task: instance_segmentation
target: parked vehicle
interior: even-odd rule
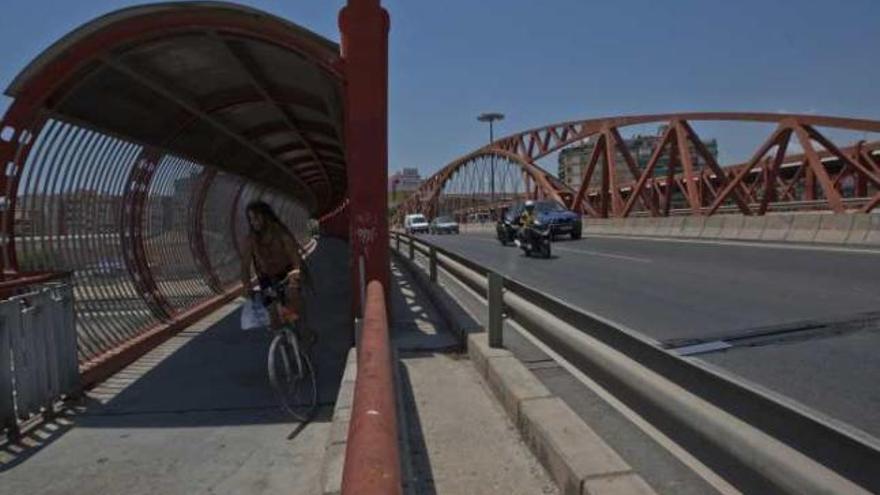
[[[423,214],[410,214],[405,216],[404,223],[404,229],[407,234],[428,233],[429,231],[429,223]]]
[[[432,234],[459,234],[459,224],[449,216],[438,216],[433,219],[429,227],[429,232]]]
[[[540,224],[548,227],[551,240],[561,235],[570,235],[572,239],[580,239],[582,235],[582,221],[580,216],[552,200],[535,201],[535,214]],[[496,230],[499,241],[504,245],[514,242],[514,237],[520,226],[519,221],[525,206],[524,201],[511,206],[497,223]]]

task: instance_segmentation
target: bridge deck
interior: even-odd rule
[[[265,361],[270,337],[263,331],[244,332],[239,329],[238,303],[232,303],[176,336],[89,393],[77,411],[33,432],[27,441],[30,448],[7,447],[0,451],[0,494],[125,493],[286,493],[301,494],[317,492],[329,426],[329,407],[322,407],[316,420],[304,426],[293,421],[280,410],[267,381]],[[346,245],[336,240],[322,241],[312,258],[320,298],[309,298],[309,309],[320,323],[316,328],[322,337],[316,348],[321,404],[329,404],[335,399],[350,340],[348,278]]]

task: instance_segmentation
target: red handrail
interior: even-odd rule
[[[365,313],[358,355],[357,376],[343,472],[342,495],[401,495],[401,476],[392,363],[384,289],[379,281],[371,281],[367,288]]]
[[[71,276],[71,272],[65,271],[51,271],[47,272],[29,272],[10,274],[6,274],[7,279],[0,281],[0,294],[6,294],[10,291],[28,286],[66,279]]]

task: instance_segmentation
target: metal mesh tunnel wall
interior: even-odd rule
[[[162,155],[137,144],[58,120],[51,120],[36,138],[20,181],[13,217],[16,231],[15,254],[22,272],[69,271],[74,275],[80,361],[91,360],[184,310],[231,289],[239,282],[240,246],[248,227],[242,210],[248,202],[259,198],[272,204],[301,241],[305,241],[308,212],[295,201],[245,179],[172,155]]]

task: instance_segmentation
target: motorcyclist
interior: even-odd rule
[[[520,228],[518,233],[521,240],[527,242],[531,243],[532,240],[529,236],[533,233],[532,229],[536,224],[538,219],[535,213],[535,203],[532,199],[525,202],[525,207],[520,217]]]

